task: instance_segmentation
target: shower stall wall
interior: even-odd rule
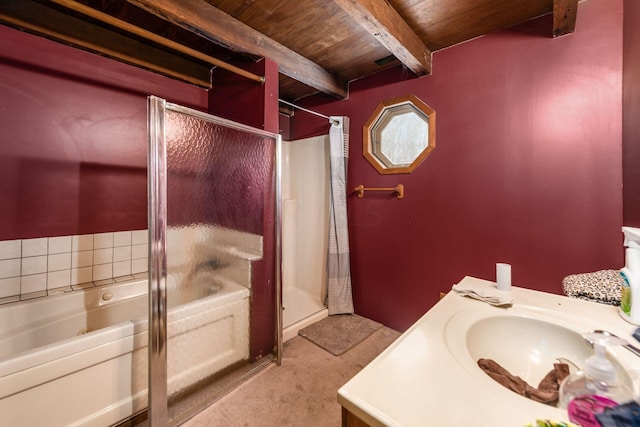
[[[282,183],[283,205],[282,213],[283,231],[283,336],[285,341],[296,336],[298,330],[327,316],[327,310],[324,303],[326,292],[326,263],[329,221],[328,217],[329,203],[329,160],[328,135],[299,140],[283,142],[282,169]]]

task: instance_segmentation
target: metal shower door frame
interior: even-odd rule
[[[282,141],[280,135],[258,129],[172,103],[155,96],[149,96],[148,101],[148,185],[149,263],[149,328],[148,381],[148,418],[150,426],[166,426],[168,422],[167,361],[167,268],[166,245],[167,213],[167,151],[165,135],[165,112],[170,111],[180,113],[234,129],[252,133],[275,139],[275,196],[276,200],[275,237],[275,272],[276,354],[276,364],[281,365],[283,340],[282,334],[281,269],[281,175]]]

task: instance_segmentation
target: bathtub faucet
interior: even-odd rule
[[[204,262],[197,264],[189,274],[188,278],[191,279],[195,275],[204,271],[208,271],[212,272],[223,268],[229,265],[221,262],[217,259],[213,258]]]

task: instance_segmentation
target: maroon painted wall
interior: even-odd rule
[[[208,91],[0,25],[0,126],[1,132],[0,156],[0,240],[138,229],[147,228],[146,188],[147,114],[147,96],[153,94],[181,104],[206,110]]]
[[[640,20],[640,3],[636,0],[624,0],[624,62],[623,85],[623,218],[624,225],[640,227],[640,80],[640,28],[638,24]]]
[[[210,91],[209,104],[210,113],[256,128],[278,134],[279,130],[278,113],[278,64],[268,59],[262,59],[256,62],[236,62],[232,64],[257,75],[265,77],[265,84],[260,84],[220,68],[215,68],[212,73],[212,87]]]
[[[590,0],[580,3],[576,33],[556,39],[550,38],[552,25],[548,16],[519,27],[487,36],[434,54],[433,75],[417,79],[397,70],[382,74],[384,86],[376,88],[366,80],[352,83],[348,100],[326,103],[326,99],[308,103],[324,115],[348,115],[351,119],[351,141],[348,186],[390,187],[402,182],[405,186],[405,199],[400,201],[385,193],[367,193],[364,199],[348,196],[348,205],[355,312],[400,330],[404,330],[437,302],[440,291],[446,291],[466,275],[495,280],[495,262],[512,263],[514,285],[561,294],[561,280],[565,275],[622,266],[621,121],[622,89],[622,0]],[[380,101],[412,93],[436,110],[437,118],[436,150],[411,174],[381,176],[362,156],[362,126]],[[299,114],[291,120],[292,140],[327,132],[327,122]],[[388,85],[387,77],[394,72],[406,81]]]

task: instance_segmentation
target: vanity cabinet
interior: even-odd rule
[[[355,415],[343,407],[342,410],[342,427],[371,427]]]

